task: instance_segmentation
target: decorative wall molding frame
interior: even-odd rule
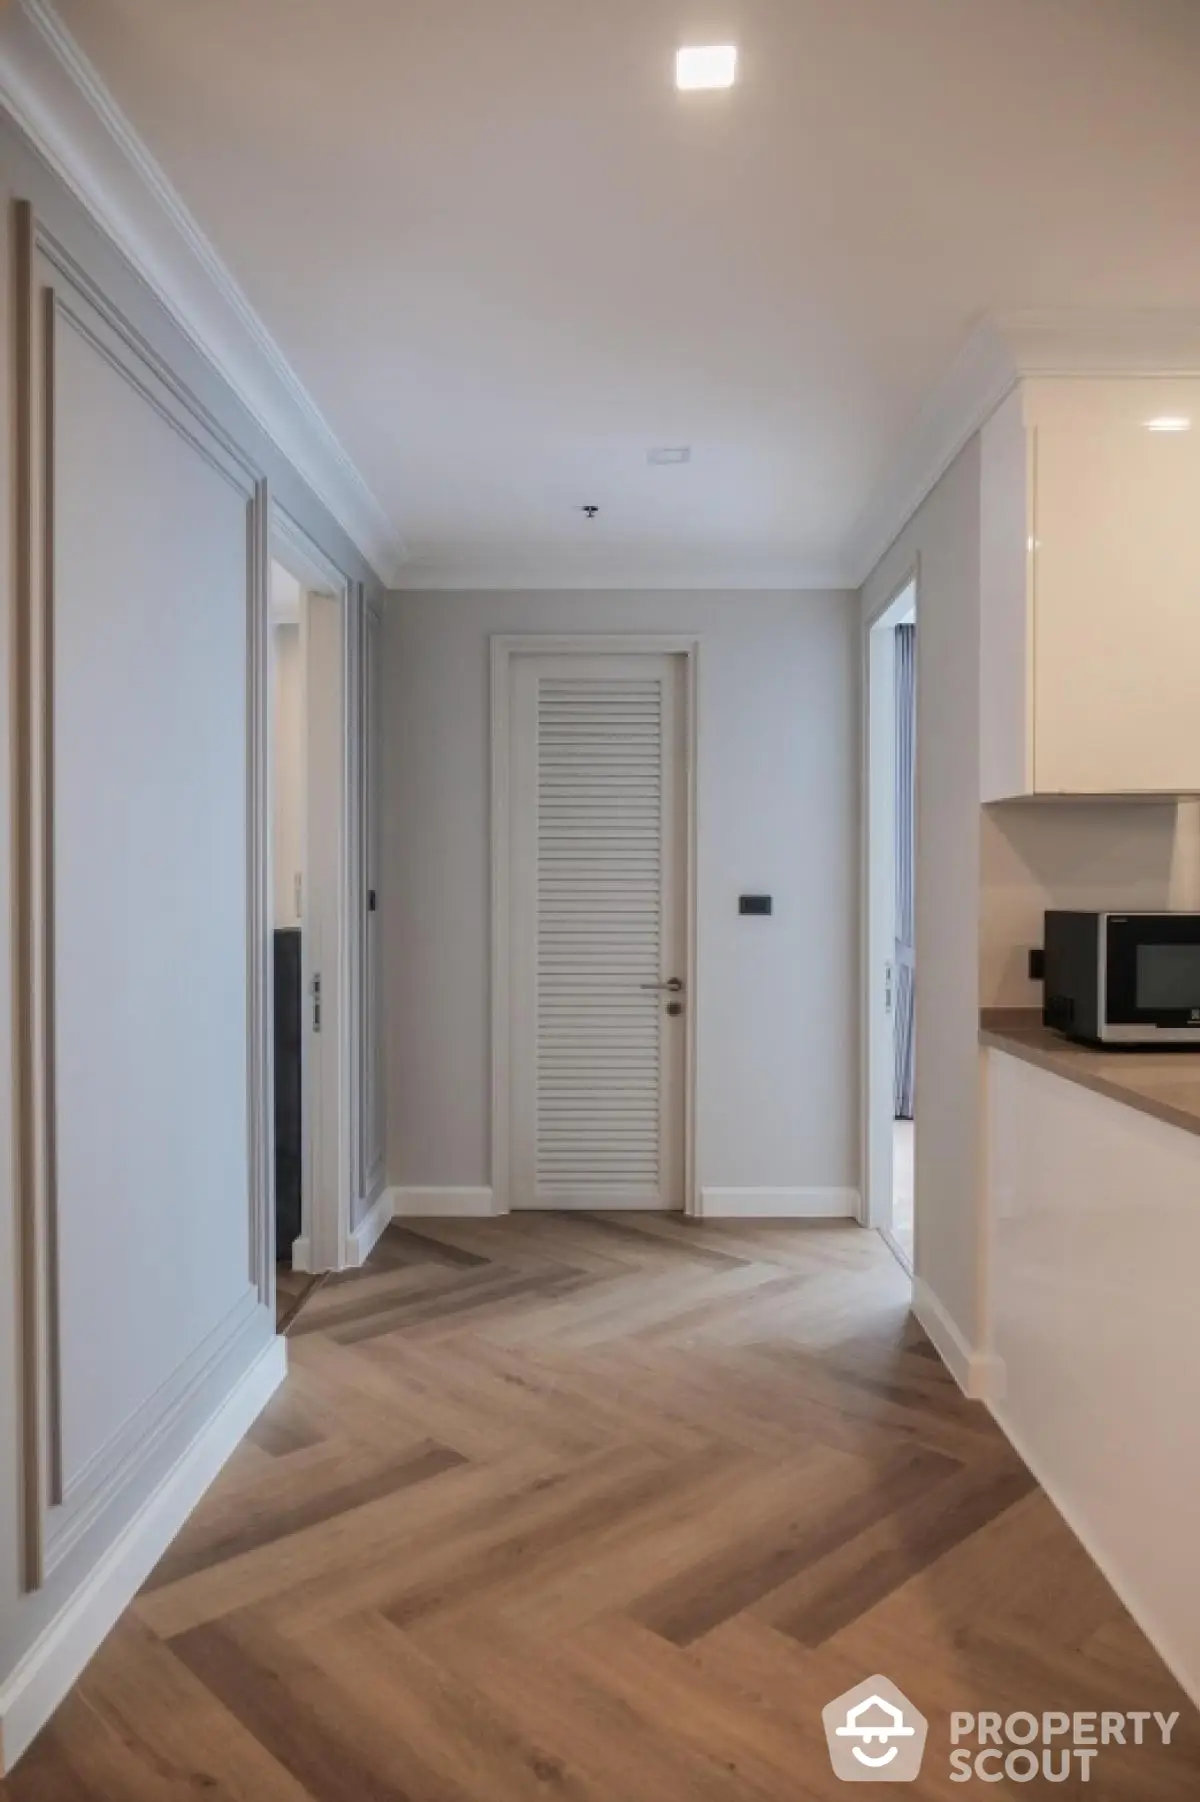
[[[388,585],[396,581],[407,554],[394,526],[255,309],[47,0],[14,0],[0,25],[0,103],[151,289],[189,340],[207,357]]]
[[[259,1354],[185,1451],[5,1682],[0,1685],[0,1778],[8,1774],[68,1691],[286,1375],[286,1340],[274,1337]]]
[[[273,1300],[273,1137],[271,1113],[269,949],[270,903],[267,881],[267,497],[265,484],[239,449],[22,202],[14,210],[16,495],[14,744],[16,840],[14,906],[16,990],[15,1081],[19,1255],[22,1579],[26,1591],[36,1591],[157,1451],[209,1374],[245,1335],[252,1339]],[[246,1287],[228,1311],[157,1388],[149,1402],[116,1430],[79,1472],[64,1473],[59,1272],[57,1057],[55,1038],[55,606],[56,412],[59,345],[66,332],[76,333],[242,502],[245,520],[245,660],[247,1096],[248,1129]]]
[[[48,1579],[91,1529],[117,1495],[136,1483],[139,1474],[153,1463],[191,1403],[203,1392],[207,1380],[243,1341],[248,1355],[258,1338],[259,1295],[249,1288],[233,1309],[228,1312],[172,1374],[169,1381],[128,1418],[85,1467],[63,1486],[56,1510],[52,1510],[45,1537],[44,1577]]]
[[[53,1210],[47,1190],[53,1180],[44,1160],[54,1135],[45,1117],[47,1072],[53,1068],[44,1040],[53,959],[43,941],[50,873],[45,864],[52,850],[46,771],[51,715],[47,684],[48,621],[42,590],[46,543],[41,504],[42,463],[37,442],[45,376],[39,370],[35,265],[35,228],[32,210],[25,205],[16,210],[13,227],[14,418],[15,438],[13,697],[14,817],[13,899],[14,1017],[13,1061],[15,1180],[17,1210],[20,1355],[22,1584],[28,1592],[41,1586],[43,1571],[43,1343],[57,1338],[43,1318],[44,1223]]]
[[[860,515],[846,547],[847,578],[856,588],[863,585],[893,542],[970,439],[1020,380],[1038,377],[1200,374],[1200,309],[1075,309],[1014,309],[988,314],[977,324],[904,435],[879,486]]]

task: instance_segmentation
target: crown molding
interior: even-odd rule
[[[850,536],[845,559],[853,585],[860,588],[949,466],[1009,392],[1021,380],[1054,377],[1200,374],[1200,309],[1011,309],[989,314],[976,325],[918,413]]]
[[[50,166],[145,281],[179,327],[226,380],[263,429],[309,485],[386,584],[397,580],[406,555],[394,526],[251,303],[162,170],[46,0],[16,0],[0,25],[0,102]]]
[[[503,551],[423,563],[416,557],[406,564],[395,591],[444,592],[546,591],[575,592],[646,592],[849,591],[854,587],[843,568],[768,553],[755,559],[725,559],[701,553],[683,560],[676,552],[667,559],[614,546],[610,553],[540,549]]]
[[[1194,308],[1097,308],[1009,310],[991,315],[993,327],[1008,345],[1019,377],[1195,375],[1200,372],[1200,309]]]
[[[851,532],[846,559],[856,587],[861,587],[924,500],[970,439],[1020,378],[1011,345],[993,319],[985,319],[971,332],[952,363],[937,382],[891,458],[888,469]]]

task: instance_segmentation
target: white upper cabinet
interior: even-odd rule
[[[1200,377],[1047,378],[1021,383],[983,427],[981,471],[981,776],[983,801],[1032,796],[1200,793]]]

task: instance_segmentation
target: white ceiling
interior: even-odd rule
[[[850,572],[854,529],[926,395],[982,314],[992,308],[1195,307],[1200,301],[1200,2],[1183,0],[203,0],[57,0],[57,12],[249,297],[405,541],[409,585],[785,585],[836,580]],[[740,45],[740,82],[730,94],[678,96],[670,83],[676,46],[718,40]],[[691,445],[686,467],[648,468],[651,445]]]

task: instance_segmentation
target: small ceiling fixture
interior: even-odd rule
[[[679,48],[676,57],[676,86],[681,91],[727,89],[734,85],[737,73],[738,51],[735,45],[711,45]]]
[[[590,521],[594,520],[597,516],[599,512],[599,506],[595,504],[586,504],[581,506],[580,510],[586,517]]]
[[[1145,422],[1147,430],[1157,433],[1177,433],[1186,432],[1191,429],[1191,418],[1184,416],[1158,416]]]
[[[648,462],[652,465],[680,465],[690,463],[691,453],[691,446],[652,447],[648,453]]]

